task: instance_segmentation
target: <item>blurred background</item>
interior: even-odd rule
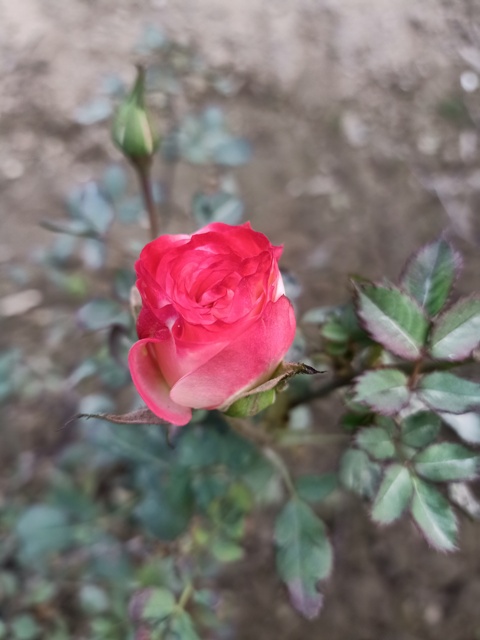
[[[0,322],[0,349],[18,348],[34,377],[29,394],[9,394],[10,361],[3,362],[1,429],[0,508],[32,500],[70,436],[59,429],[76,409],[69,396],[59,392],[61,376],[72,371],[78,354],[60,350],[61,338],[50,329],[79,306],[84,284],[74,279],[59,286],[38,267],[53,235],[39,226],[42,219],[62,220],[69,189],[98,177],[109,163],[123,161],[109,138],[109,107],[102,101],[113,74],[128,84],[134,77],[133,63],[142,55],[137,43],[147,26],[167,31],[169,38],[200,53],[208,68],[222,70],[223,93],[211,95],[201,74],[191,80],[191,95],[223,105],[230,129],[251,142],[253,154],[249,163],[235,171],[248,220],[277,244],[284,244],[283,265],[294,273],[303,288],[298,303],[300,313],[313,306],[339,304],[348,297],[348,273],[395,279],[411,252],[446,229],[466,260],[458,288],[459,294],[478,289],[480,262],[480,5],[474,0],[344,0],[340,3],[329,0],[201,0],[72,0],[68,3],[0,0]],[[452,639],[480,638],[480,560],[477,525],[463,521],[460,552],[446,556],[429,549],[408,521],[383,531],[374,526],[353,498],[330,515],[336,558],[335,571],[325,590],[325,608],[319,619],[307,624],[291,610],[274,572],[268,518],[260,518],[248,537],[246,558],[219,578],[222,589],[234,596],[235,639],[297,639],[301,638],[423,640],[444,635]],[[183,210],[203,179],[201,167],[178,167],[172,198]],[[334,407],[317,406],[316,420],[333,429]],[[131,265],[114,249],[108,259],[111,268]],[[185,230],[185,219],[171,217],[166,230]],[[137,249],[146,239],[145,229],[136,231]],[[88,351],[88,341],[80,339],[75,349]],[[46,637],[40,631],[14,638]],[[8,548],[3,553],[8,573]]]

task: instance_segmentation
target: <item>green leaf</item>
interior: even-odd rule
[[[457,523],[455,515],[451,507],[448,502],[440,492],[431,485],[416,478],[414,480],[414,493],[411,508],[411,513],[414,520],[421,530],[428,542],[436,549],[446,551],[452,551],[456,549]]]
[[[126,193],[127,185],[127,175],[125,170],[120,166],[112,163],[105,171],[102,178],[102,187],[111,201],[116,202],[122,199]]]
[[[36,560],[41,561],[46,554],[64,551],[73,543],[73,531],[68,521],[66,514],[61,510],[52,506],[39,504],[28,508],[19,519],[16,524],[16,532],[21,544],[21,555],[23,560],[28,563]]]
[[[231,137],[216,146],[213,152],[213,161],[220,166],[235,167],[240,166],[249,162],[251,158],[252,154],[251,146],[247,140],[240,138]]]
[[[480,519],[480,503],[467,483],[460,482],[456,482],[448,484],[448,494],[450,501],[461,509],[474,520],[479,521]]]
[[[354,412],[349,412],[343,415],[340,422],[341,425],[346,431],[353,432],[357,431],[358,428],[365,426],[371,423],[372,419],[372,415],[370,410],[368,410],[362,414]]]
[[[244,557],[244,550],[241,546],[230,540],[221,536],[210,541],[209,545],[209,549],[212,554],[219,562],[226,563],[238,561]]]
[[[47,220],[40,221],[41,226],[46,229],[58,233],[65,234],[69,236],[87,237],[97,237],[97,233],[87,221],[79,219],[69,220]]]
[[[114,287],[115,293],[121,301],[129,302],[130,298],[130,294],[131,290],[134,285],[136,280],[136,276],[135,272],[131,269],[127,268],[120,268],[115,271],[114,280]]]
[[[460,438],[467,442],[475,444],[480,444],[480,413],[469,412],[457,415],[449,413],[441,413],[440,415],[443,421],[451,428],[455,431]]]
[[[333,555],[331,546],[327,537],[324,524],[304,502],[296,499],[291,499],[278,516],[275,527],[275,540],[277,547],[277,569],[282,579],[286,582],[294,608],[309,619],[313,619],[319,612],[322,605],[322,597],[317,588],[318,582],[328,577],[332,571]]]
[[[153,473],[145,499],[135,508],[135,515],[149,533],[163,540],[173,540],[185,531],[193,514],[194,505],[189,473],[182,469],[174,469],[174,471],[164,484],[160,484],[160,477]],[[154,482],[157,476],[157,483]]]
[[[99,298],[90,301],[78,310],[77,314],[77,318],[82,327],[90,331],[94,331],[106,328],[114,324],[120,324],[128,326],[129,320],[128,312],[127,314],[118,303],[108,299]]]
[[[176,601],[174,596],[171,591],[165,588],[156,587],[148,590],[148,597],[142,608],[141,619],[148,621],[160,621],[173,613],[176,605]]]
[[[85,185],[77,189],[70,195],[68,203],[69,208],[74,218],[84,221],[100,236],[104,236],[108,230],[114,218],[114,212],[112,207],[95,182],[90,182]]]
[[[147,24],[135,46],[137,52],[145,54],[157,50],[165,48],[169,43],[168,38],[164,30],[152,24]]]
[[[192,204],[193,214],[195,218],[201,226],[205,225],[211,222],[222,222],[227,224],[236,225],[241,221],[244,213],[244,204],[239,198],[232,194],[223,191],[219,191],[212,194],[208,194],[201,192],[196,194],[193,198]]]
[[[90,626],[91,637],[95,638],[99,640],[114,640],[117,630],[118,626],[118,622],[111,618],[103,617],[97,617],[91,619]]]
[[[418,473],[429,480],[436,481],[455,481],[471,479],[475,477],[478,473],[480,464],[480,457],[463,446],[455,443],[449,443],[445,442],[432,445],[418,454],[415,458],[415,468]]]
[[[407,468],[399,464],[392,464],[387,468],[382,482],[375,499],[372,510],[372,517],[374,521],[383,524],[388,524],[399,518],[407,506],[411,498],[413,490],[413,486],[410,474]]]
[[[232,483],[226,486],[228,491],[210,503],[205,510],[208,517],[214,526],[221,531],[228,537],[238,539],[243,535],[245,524],[245,516],[252,507],[253,499],[249,490],[242,483]]]
[[[166,640],[201,640],[196,631],[191,616],[185,611],[181,611],[172,618],[170,625],[170,634],[166,636]]]
[[[96,98],[88,103],[75,109],[74,117],[75,121],[80,124],[85,126],[94,124],[105,120],[112,114],[112,105],[109,99],[103,98]]]
[[[83,542],[84,548],[88,548],[89,556],[89,564],[88,568],[92,578],[95,579],[106,580],[116,585],[121,584],[128,584],[132,577],[132,569],[125,545],[119,542],[114,536],[98,531],[92,530],[92,526],[89,522],[84,529],[85,538]]]
[[[105,590],[93,584],[83,584],[79,591],[79,600],[82,610],[88,615],[94,615],[104,613],[110,608],[111,604],[108,596]]]
[[[441,422],[438,416],[430,412],[422,411],[409,416],[402,422],[401,429],[402,443],[410,447],[421,448],[431,443],[436,438],[440,431],[441,426]]]
[[[117,213],[119,221],[123,224],[132,224],[138,222],[144,212],[144,205],[141,196],[132,196],[132,197],[123,199],[116,206]]]
[[[456,414],[461,414],[480,407],[480,384],[460,378],[448,372],[435,372],[430,374],[423,376],[418,385],[418,394],[421,400],[422,400],[433,409],[439,412],[444,412]]]
[[[92,270],[98,270],[104,266],[106,258],[106,246],[104,242],[96,238],[88,238],[83,241],[80,250],[81,257],[86,268]]]
[[[426,340],[428,324],[422,310],[416,301],[397,289],[367,284],[357,287],[358,313],[368,331],[374,339],[394,354],[409,360],[415,360],[420,357]]]
[[[338,343],[346,343],[349,339],[349,334],[347,330],[336,318],[330,320],[325,324],[323,326],[321,330],[321,335],[328,340]]]
[[[332,473],[321,475],[306,475],[296,478],[294,483],[296,491],[301,499],[313,503],[321,502],[333,492],[338,486],[338,481],[337,474]]]
[[[469,299],[461,300],[442,315],[435,323],[430,340],[430,352],[433,357],[442,360],[459,361],[467,359],[480,342],[480,299]]]
[[[325,323],[333,316],[338,307],[332,306],[323,306],[321,307],[315,307],[310,309],[302,316],[301,321],[302,323],[323,325]]]
[[[406,375],[400,371],[395,369],[385,369],[381,370],[369,371],[359,377],[356,382],[354,400],[372,407],[375,411],[387,415],[391,415],[396,413],[402,409],[408,402],[410,397],[410,392],[407,385],[409,380]]]
[[[349,449],[343,455],[340,462],[339,478],[344,487],[364,497],[373,498],[378,486],[381,473],[381,468],[378,464],[371,461],[365,452],[355,449]]]
[[[251,154],[250,144],[244,139],[232,136],[227,129],[224,114],[218,107],[208,107],[198,116],[189,115],[182,120],[178,135],[178,143],[180,152],[184,159],[194,164],[203,164],[212,163],[230,167],[238,166],[249,161]]]
[[[395,453],[395,448],[389,433],[381,427],[368,427],[363,429],[357,434],[356,439],[357,444],[374,458],[380,460],[388,459],[393,457]]]
[[[233,431],[218,414],[210,413],[204,425],[194,425],[182,427],[177,446],[179,464],[189,469],[196,469],[208,467],[214,465],[224,465],[232,475],[248,474],[249,470],[257,463],[260,455],[258,449],[250,442],[246,440]]]
[[[11,625],[13,636],[12,640],[35,640],[41,637],[42,630],[33,617],[27,614],[22,614],[13,619]]]
[[[461,259],[449,243],[441,239],[425,246],[415,253],[407,264],[401,282],[402,287],[431,315],[437,314],[446,302],[457,271],[461,263]]]

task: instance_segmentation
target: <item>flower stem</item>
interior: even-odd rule
[[[144,203],[145,208],[148,214],[149,221],[150,237],[152,241],[160,235],[158,212],[154,201],[151,177],[151,164],[150,159],[148,161],[144,162],[139,161],[134,164],[137,174]]]
[[[193,582],[189,581],[184,588],[180,596],[177,606],[178,610],[184,610],[187,604],[194,592],[194,588],[192,583]]]
[[[296,496],[296,490],[294,484],[287,466],[285,462],[281,456],[273,449],[269,447],[266,447],[262,450],[265,456],[277,470],[282,478],[289,492],[292,497]]]
[[[276,441],[276,446],[282,448],[286,448],[310,445],[317,446],[321,446],[348,440],[351,438],[350,434],[345,434],[341,433],[337,434],[307,433],[289,433],[287,432]]]

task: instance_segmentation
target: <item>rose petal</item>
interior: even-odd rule
[[[175,425],[180,426],[187,424],[191,420],[192,412],[188,407],[177,404],[170,396],[170,390],[163,375],[158,362],[150,350],[162,341],[151,339],[144,339],[135,343],[131,348],[129,354],[129,366],[133,382],[138,392],[150,410],[161,418]]]
[[[261,318],[216,355],[192,372],[181,378],[173,387],[170,394],[173,401],[179,404],[199,408],[216,408],[230,403],[245,390],[268,379],[285,355],[294,339],[295,331],[295,318],[291,302],[283,295],[277,302],[268,304]]]

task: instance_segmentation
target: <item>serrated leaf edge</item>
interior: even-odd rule
[[[435,541],[428,537],[427,536],[416,520],[412,512],[411,513],[413,521],[420,531],[423,537],[427,542],[430,546],[438,551],[446,553],[451,552],[458,550],[458,546],[450,541],[444,534],[441,530],[439,530],[442,535],[447,541],[449,546],[448,547],[442,547],[436,544]],[[410,504],[410,511],[412,510],[415,493],[416,492],[418,497],[421,498],[416,488],[418,481],[415,477],[412,477],[413,488],[413,492]],[[448,505],[452,511],[456,527],[458,527],[458,520],[455,513],[452,508],[450,504]],[[435,526],[435,522],[433,522],[435,530],[439,528]],[[438,489],[431,487],[433,489],[438,492]],[[428,510],[425,511],[428,513]]]
[[[444,317],[457,308],[467,304],[472,301],[480,302],[480,295],[476,294],[471,294],[473,295],[462,297],[454,303],[443,309],[436,317],[429,333],[427,345],[427,351],[432,359],[438,362],[455,362],[467,359],[475,349],[477,345],[460,357],[450,358],[436,358],[432,353],[432,347],[431,340],[436,329],[444,319]],[[480,335],[478,341],[480,343]]]
[[[363,400],[357,400],[357,402],[363,406],[367,407],[373,410],[379,414],[387,417],[395,415],[409,404],[412,395],[411,390],[408,385],[408,377],[406,376],[407,382],[406,387],[409,392],[409,395],[406,401],[398,408],[396,408],[390,412],[383,410],[382,412],[378,411],[378,408],[374,408]],[[393,370],[398,371],[404,375],[405,375],[400,369],[396,369],[386,368],[379,367],[379,368],[368,370],[363,372],[356,377],[353,381],[352,391],[353,391],[355,397],[357,393],[357,388],[362,378],[366,375],[372,372],[389,371]]]
[[[384,282],[378,283],[374,281],[364,281],[359,284],[351,280],[354,292],[354,307],[361,327],[366,333],[375,343],[380,345],[383,349],[401,358],[412,361],[422,356],[425,350],[428,333],[428,317],[423,309],[411,294],[404,290],[399,286],[392,283],[386,283]],[[376,288],[386,289],[400,294],[411,302],[418,310],[425,320],[427,325],[427,331],[425,337],[425,343],[419,347],[412,342],[413,347],[418,348],[417,356],[409,356],[393,351],[379,342],[368,328],[365,320],[360,309],[360,295],[364,286],[372,286]],[[408,338],[408,334],[404,335]]]
[[[450,291],[444,304],[439,311],[431,316],[434,318],[444,309],[446,305],[448,305],[451,298],[451,291],[453,291],[455,284],[463,267],[463,259],[460,253],[456,250],[451,241],[446,238],[444,233],[439,238],[430,242],[424,244],[410,255],[401,271],[399,281],[399,288],[409,295],[404,286],[404,281],[411,264],[425,248],[442,240],[449,246],[453,256],[454,275],[450,289]]]
[[[413,484],[413,480],[407,467],[398,463],[394,463],[387,466],[384,477],[381,482],[370,513],[372,520],[377,524],[383,526],[387,526],[398,520],[401,516],[405,514],[411,503],[414,489]],[[375,506],[376,506],[379,500],[380,491],[384,482],[386,473],[394,466],[399,466],[400,470],[399,474],[406,470],[410,478],[410,495],[400,513],[397,517],[387,521],[377,519],[374,515]],[[382,500],[386,497],[391,489],[394,485],[394,482],[392,482],[385,493],[382,496]]]

